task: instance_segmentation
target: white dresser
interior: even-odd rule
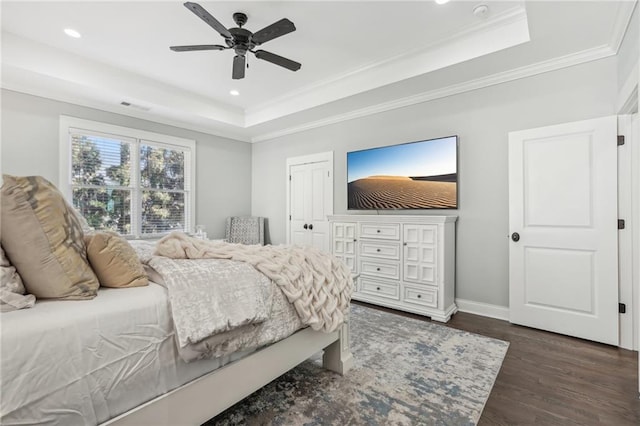
[[[379,305],[428,316],[437,321],[447,322],[457,310],[454,299],[455,295],[455,223],[458,216],[361,215],[335,215],[330,217],[332,236],[332,253],[343,261],[357,276],[353,299]]]

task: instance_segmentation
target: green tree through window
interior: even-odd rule
[[[142,144],[140,150],[140,157],[142,213],[142,233],[159,233],[179,229],[183,229],[184,225],[185,200],[184,195],[184,152],[156,147]]]
[[[155,234],[164,233],[174,230],[187,230],[188,202],[189,193],[185,176],[186,152],[179,147],[170,148],[132,139],[81,134],[71,134],[71,180],[73,204],[87,220],[89,225],[97,229],[110,229],[126,235],[139,234]],[[136,157],[132,158],[132,150],[138,150]],[[137,218],[132,223],[132,214]],[[137,222],[137,229],[132,228]]]

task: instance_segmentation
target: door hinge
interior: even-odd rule
[[[291,222],[292,217],[293,216],[289,215],[289,219]]]
[[[289,179],[291,182],[292,178],[291,175],[289,175]]]
[[[623,219],[618,219],[618,230],[622,230],[625,229],[625,220]]]
[[[617,138],[617,145],[620,146],[625,144],[625,136],[623,135],[618,135]]]
[[[622,303],[619,303],[619,313],[624,314],[626,313],[626,304]]]

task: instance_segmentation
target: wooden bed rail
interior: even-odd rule
[[[102,426],[181,425],[200,425],[267,384],[323,349],[323,367],[344,375],[353,365],[353,358],[350,351],[349,332],[349,324],[345,323],[337,330],[331,333],[323,333],[307,328],[297,332],[287,338],[259,350],[237,361],[233,362],[135,408],[100,425]]]

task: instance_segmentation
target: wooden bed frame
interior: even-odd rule
[[[345,322],[339,329],[331,333],[323,333],[307,328],[297,332],[287,338],[259,350],[237,361],[233,362],[135,408],[102,424],[102,426],[181,425],[191,424],[200,425],[267,384],[323,349],[323,367],[343,375],[353,366],[353,358],[350,350],[349,323]]]

